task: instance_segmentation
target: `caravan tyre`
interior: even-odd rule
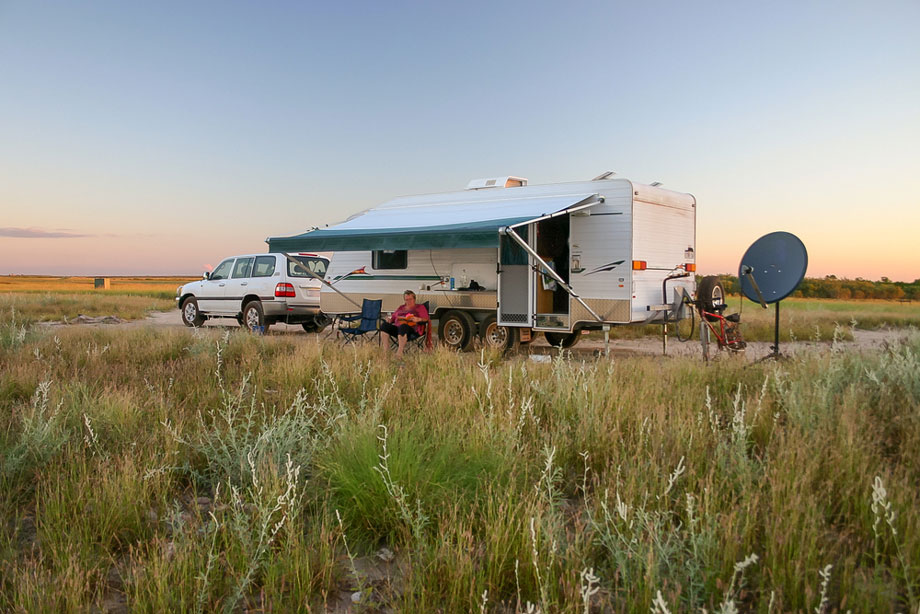
[[[697,292],[698,301],[702,309],[707,312],[716,312],[718,308],[725,305],[725,292],[722,284],[717,276],[706,276],[700,282]],[[716,321],[719,319],[712,316],[705,316],[708,321]]]
[[[439,318],[438,337],[442,344],[452,349],[462,351],[468,349],[472,340],[475,323],[470,315],[462,311],[449,311]]]
[[[567,349],[573,347],[579,340],[581,336],[581,331],[575,331],[570,333],[562,333],[544,332],[544,335],[548,343],[552,346]]]
[[[518,329],[513,327],[506,327],[498,325],[496,315],[489,315],[480,325],[479,332],[483,345],[488,348],[499,349],[503,351],[511,350],[517,345],[518,337]]]
[[[328,325],[330,321],[328,317],[322,314],[320,314],[313,317],[312,319],[302,323],[302,327],[306,333],[319,333]]]

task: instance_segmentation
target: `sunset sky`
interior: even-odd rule
[[[605,171],[696,195],[698,206],[697,244],[700,273],[735,272],[746,246],[769,231],[784,230],[797,234],[809,248],[809,276],[920,279],[920,2],[454,2],[0,2],[0,274],[196,274],[228,255],[266,250],[264,239],[334,222],[397,196],[463,189],[472,178],[514,174],[538,183],[589,179]]]

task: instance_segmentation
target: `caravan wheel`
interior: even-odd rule
[[[499,326],[495,315],[489,315],[480,325],[480,336],[485,347],[490,348],[499,349],[503,351],[513,349],[517,343],[518,337],[518,328]]]
[[[471,343],[475,324],[471,316],[465,312],[461,311],[450,311],[439,318],[438,337],[442,344],[449,348],[461,351],[468,349]]]
[[[544,332],[544,335],[548,343],[552,346],[567,349],[573,347],[579,340],[581,336],[581,331],[575,331],[570,333],[564,333]]]
[[[310,333],[319,333],[330,323],[330,319],[323,314],[318,314],[311,319],[301,324],[305,332]]]

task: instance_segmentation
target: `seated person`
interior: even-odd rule
[[[414,292],[407,289],[404,293],[404,304],[391,314],[389,321],[381,324],[380,330],[388,334],[392,337],[397,337],[398,345],[397,356],[402,357],[407,340],[418,338],[423,334],[425,325],[429,320],[429,315],[424,305],[416,304],[416,296]]]

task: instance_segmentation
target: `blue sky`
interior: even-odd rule
[[[694,194],[698,201],[698,250],[702,272],[732,272],[747,245],[765,233],[784,229],[798,234],[810,249],[810,274],[920,279],[920,255],[912,236],[920,224],[920,2],[687,3],[683,2],[342,3],[10,3],[0,4],[0,273],[147,274],[193,273],[229,254],[264,250],[264,238],[332,222],[396,196],[459,189],[474,177],[520,174],[535,183],[588,179],[604,171]]]

